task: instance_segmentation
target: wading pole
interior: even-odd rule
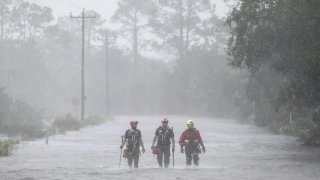
[[[173,159],[173,168],[174,166],[174,150],[173,153],[173,157],[172,155]]]
[[[122,153],[122,149],[121,147],[120,156],[119,164],[119,168],[120,170],[121,162]],[[121,145],[123,145],[123,136],[121,136]]]
[[[172,152],[173,162],[172,160],[173,164],[173,168],[174,166],[174,148],[172,148]],[[172,128],[172,133],[173,131],[173,126]],[[172,145],[175,146],[175,144]]]

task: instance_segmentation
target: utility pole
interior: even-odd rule
[[[0,40],[0,60],[1,66],[5,59],[4,51],[5,53],[4,47],[5,49],[4,42],[4,11],[6,0],[0,0],[1,1],[0,4],[1,8],[0,6],[0,12],[1,20],[0,25],[1,27],[0,31],[1,29]]]
[[[116,38],[115,34],[111,32],[111,37],[108,29],[106,29],[106,37],[105,41],[106,45],[106,113],[107,117],[110,117],[110,112],[112,113],[110,109],[110,100],[111,102],[110,93],[110,89],[109,82],[110,76],[109,69],[110,69],[109,65],[110,67],[109,48],[110,43],[115,43],[113,42],[117,39]]]
[[[84,120],[85,108],[85,80],[84,76],[85,77],[84,73],[85,73],[84,69],[84,65],[85,47],[85,41],[84,37],[85,29],[85,19],[91,18],[95,18],[95,16],[85,16],[85,10],[84,8],[81,16],[72,16],[72,12],[70,15],[70,18],[81,18],[82,22],[82,53],[81,70],[81,120]]]
[[[1,0],[1,6],[0,10],[1,18],[1,44],[4,38],[4,10],[5,0]]]
[[[110,114],[109,113],[110,102],[109,104],[109,39],[108,30],[106,30],[106,112],[107,118]]]
[[[184,42],[183,31],[183,4],[182,0],[179,0],[179,34],[180,38],[179,47],[179,60],[181,61],[183,57],[183,46]]]
[[[133,53],[134,57],[134,64],[137,64],[138,58],[138,34],[137,19],[137,13],[135,13],[134,18],[134,25],[133,29],[134,27],[133,34],[133,49],[134,53],[133,51],[134,55]]]

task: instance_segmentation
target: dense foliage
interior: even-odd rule
[[[306,142],[311,143],[310,139],[319,138],[319,130],[320,85],[320,45],[319,41],[320,35],[320,1],[308,0],[303,1],[297,0],[240,0],[228,18],[227,23],[231,32],[231,36],[229,40],[229,54],[233,57],[230,64],[236,67],[247,68],[251,74],[246,93],[249,100],[254,103],[256,116],[254,120],[259,125],[271,127],[275,130],[279,130],[282,126],[282,130],[295,129],[293,132],[300,134],[304,137]]]
[[[14,147],[14,145],[18,143],[19,142],[15,142],[11,139],[7,139],[9,140],[0,141],[0,157],[3,156],[9,156],[11,153]]]
[[[51,9],[21,0],[7,0],[2,5],[4,12],[0,17],[1,43],[0,78],[1,87],[5,87],[5,93],[1,94],[0,128],[2,133],[9,135],[25,135],[33,137],[48,135],[73,129],[74,130],[91,123],[97,123],[102,121],[90,115],[106,115],[106,82],[108,76],[110,112],[114,115],[125,114],[159,114],[164,115],[175,114],[228,117],[235,116],[236,110],[234,103],[246,104],[241,99],[241,90],[244,85],[245,74],[227,67],[226,61],[227,57],[224,52],[226,37],[222,19],[218,18],[215,13],[215,6],[212,1],[176,0],[147,1],[123,0],[119,1],[119,7],[112,18],[121,28],[115,32],[110,32],[107,45],[106,33],[101,16],[93,11],[86,11],[85,15],[96,15],[93,21],[87,20],[85,26],[85,105],[86,122],[80,122],[78,118],[80,108],[81,70],[81,47],[82,33],[80,19],[72,19],[68,16],[59,17],[54,23]],[[106,69],[106,52],[108,52],[108,69]],[[67,115],[57,117],[60,113]]]
[[[1,88],[0,93],[0,99],[1,103],[0,110],[0,130],[1,134],[6,134],[9,136],[16,136],[18,135],[25,139],[41,136],[42,132],[41,131],[43,126],[42,119],[42,113],[35,110],[29,105],[23,102],[19,101],[14,101],[5,94]]]

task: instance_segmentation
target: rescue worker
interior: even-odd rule
[[[185,151],[186,159],[186,165],[189,166],[192,164],[192,159],[194,165],[199,166],[199,158],[198,154],[201,153],[200,145],[202,147],[202,151],[204,154],[206,150],[201,137],[199,130],[198,131],[195,127],[194,129],[194,124],[192,120],[188,120],[186,123],[188,128],[181,134],[179,142],[181,149],[181,153],[184,153]]]
[[[142,147],[142,151],[144,154],[145,150],[143,143],[141,132],[137,127],[138,121],[134,120],[132,120],[131,122],[130,120],[131,129],[126,130],[124,137],[124,140],[120,146],[120,149],[122,149],[126,143],[126,150],[128,154],[128,157],[127,157],[129,168],[132,168],[132,165],[134,161],[134,168],[138,168],[139,162],[140,150],[140,146]]]
[[[159,167],[163,167],[168,168],[170,161],[170,146],[172,142],[172,151],[174,154],[175,148],[175,142],[173,130],[172,128],[169,128],[168,123],[169,122],[167,118],[163,118],[161,121],[162,125],[157,128],[155,132],[155,136],[154,136],[151,148],[154,154],[157,154],[157,159],[159,166]],[[155,147],[154,145],[157,140],[157,144]]]

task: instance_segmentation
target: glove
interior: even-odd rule
[[[142,152],[145,153],[145,149],[143,148],[142,147]]]
[[[123,145],[120,145],[120,149],[123,149]]]
[[[205,146],[202,146],[202,152],[205,153],[206,151],[206,150]]]
[[[182,147],[181,149],[181,153],[184,153],[184,149]]]
[[[175,151],[175,147],[173,145],[172,150],[173,153]]]

